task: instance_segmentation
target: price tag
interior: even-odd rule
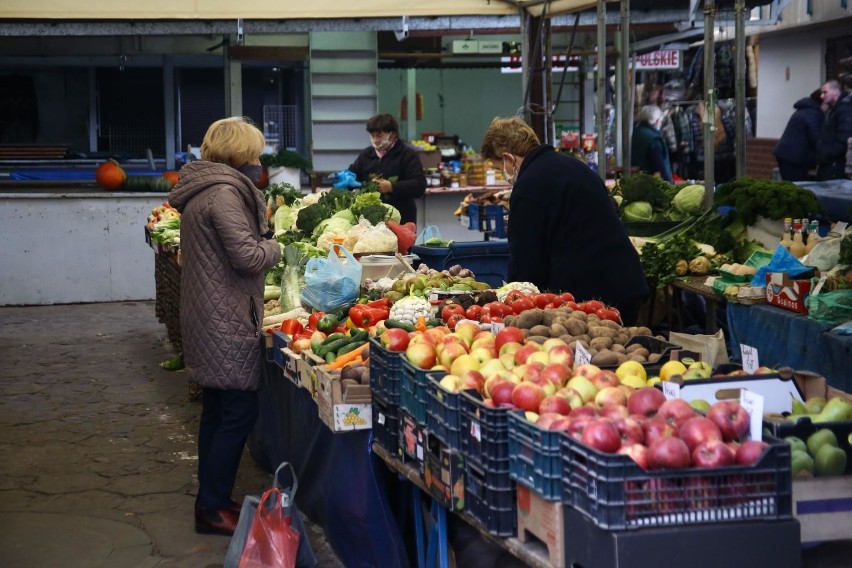
[[[491,333],[495,334],[495,335],[501,331],[505,328],[505,324],[502,322],[490,322],[490,329]]]
[[[417,459],[421,461],[425,460],[424,459],[424,449],[422,444],[419,442],[416,446],[416,451]]]
[[[481,433],[480,424],[476,421],[471,421],[470,433],[473,438],[481,442]]]
[[[740,404],[748,413],[750,417],[750,439],[760,441],[762,440],[763,420],[764,396],[745,389],[741,389],[740,400]]]
[[[591,364],[591,355],[589,351],[585,348],[582,345],[578,340],[575,346],[575,351],[574,356],[575,367],[582,365]]]
[[[437,292],[432,291],[434,292],[430,292],[428,299],[428,301],[433,302],[438,300],[439,298]]]
[[[755,374],[759,366],[758,352],[756,348],[742,344],[740,344],[743,370],[750,375]]]
[[[680,398],[680,384],[675,382],[669,381],[663,381],[659,384],[661,384],[663,393],[667,399],[675,399]]]
[[[380,425],[384,425],[386,421],[386,417],[385,417],[384,413],[379,413],[377,418],[378,422]]]

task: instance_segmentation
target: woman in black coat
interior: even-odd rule
[[[494,118],[483,140],[482,157],[503,164],[504,178],[514,185],[510,199],[509,248],[508,281],[530,281],[542,290],[573,293],[577,302],[598,299],[619,309],[626,326],[635,323],[641,303],[649,295],[649,288],[636,250],[630,241],[601,179],[584,163],[570,156],[556,152],[552,146],[540,143],[534,131],[519,118]]]
[[[383,196],[385,202],[395,207],[400,211],[401,223],[416,222],[417,213],[415,199],[423,195],[427,184],[422,164],[416,152],[399,139],[398,124],[391,114],[379,114],[369,119],[366,126],[371,138],[371,145],[363,150],[348,169],[355,173],[357,180],[361,182],[369,181],[372,175],[381,177],[377,187]]]
[[[789,181],[805,181],[809,179],[809,170],[816,168],[817,164],[816,148],[823,126],[825,116],[821,106],[820,91],[816,90],[810,96],[798,100],[794,105],[795,110],[773,151],[777,161],[782,179]]]

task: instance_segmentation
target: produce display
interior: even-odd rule
[[[161,176],[143,175],[128,175],[125,169],[121,167],[117,161],[110,159],[98,165],[95,174],[95,179],[98,186],[107,191],[115,191],[122,190],[130,192],[157,192],[168,193],[177,182],[179,173],[172,171],[164,172]]]

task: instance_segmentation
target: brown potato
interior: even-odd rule
[[[618,359],[617,354],[613,352],[608,349],[604,349],[599,351],[592,356],[591,361],[592,364],[600,366],[607,366],[614,365],[618,364]]]
[[[616,331],[607,327],[601,326],[599,325],[595,326],[589,325],[589,335],[594,338],[595,337],[603,337],[614,338],[618,335]]]
[[[622,326],[615,322],[610,320],[600,320],[599,324],[608,327],[617,331],[621,331],[623,329]]]
[[[548,326],[539,324],[534,326],[530,329],[530,335],[550,337],[550,327]]]
[[[641,363],[645,363],[646,362],[646,358],[644,356],[637,353],[633,353],[628,356],[628,360],[636,361]]]
[[[569,317],[575,319],[579,319],[583,321],[587,321],[587,314],[584,312],[577,310],[571,313]]]
[[[591,340],[590,345],[593,348],[600,350],[609,349],[613,346],[613,342],[612,338],[604,337],[596,337]]]
[[[648,362],[651,363],[655,363],[660,360],[661,354],[657,353],[656,353],[650,353],[648,357]]]
[[[625,348],[623,344],[619,343],[615,343],[610,347],[613,352],[625,354]]]
[[[558,323],[555,323],[550,326],[550,337],[559,337],[568,333],[567,329],[562,325]]]
[[[564,325],[568,333],[575,336],[582,335],[587,333],[588,329],[586,322],[576,318],[569,318]]]
[[[537,343],[541,344],[543,343],[550,338],[549,336],[535,335],[531,334],[526,337],[527,340],[536,342]]]
[[[624,353],[620,353],[616,352],[617,362],[618,366],[628,360],[628,356]]]

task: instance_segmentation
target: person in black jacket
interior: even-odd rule
[[[822,101],[829,106],[817,148],[818,156],[818,165],[817,180],[841,179],[845,178],[845,163],[848,140],[852,135],[852,97],[842,90],[838,81],[829,79],[821,88]]]
[[[638,167],[641,171],[651,174],[659,173],[660,177],[669,183],[673,183],[673,178],[668,147],[660,132],[664,117],[663,111],[656,105],[645,105],[640,111],[632,135],[631,165]]]
[[[366,129],[370,134],[372,144],[363,150],[348,169],[355,173],[357,180],[361,182],[369,181],[372,176],[380,176],[378,187],[385,201],[400,211],[401,223],[416,222],[417,212],[415,199],[423,195],[427,184],[422,165],[416,152],[399,139],[398,124],[391,114],[380,114],[368,119]]]
[[[809,179],[809,171],[817,166],[816,146],[822,131],[825,115],[821,106],[820,91],[816,90],[808,97],[799,99],[794,105],[794,112],[790,118],[781,137],[773,150],[773,154],[778,162],[781,179],[788,181],[805,181]]]
[[[625,325],[635,324],[641,303],[650,293],[637,252],[630,241],[601,179],[584,163],[570,156],[557,153],[552,146],[540,143],[534,131],[519,118],[494,118],[482,142],[482,157],[503,164],[504,178],[514,185],[510,199],[508,281],[530,281],[542,290],[573,293],[577,302],[598,299],[619,309]]]

